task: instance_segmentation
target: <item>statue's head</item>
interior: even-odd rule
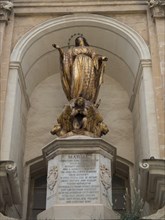
[[[75,101],[75,107],[81,108],[85,106],[85,101],[83,97],[78,97]]]
[[[89,45],[86,39],[82,36],[78,36],[75,40],[75,46],[89,46]]]

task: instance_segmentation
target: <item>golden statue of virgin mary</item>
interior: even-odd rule
[[[61,78],[63,89],[65,93],[67,98],[69,101],[76,98],[81,97],[95,104],[99,91],[100,87],[103,81],[104,65],[103,61],[107,61],[107,57],[96,54],[96,53],[92,47],[90,47],[86,40],[83,36],[78,36],[75,40],[75,46],[69,49],[65,53],[58,45],[54,44],[53,45],[54,48],[58,49],[60,56],[60,61],[62,73],[61,74]]]
[[[106,57],[96,54],[93,48],[89,46],[86,40],[83,36],[78,36],[75,41],[75,46],[68,49],[65,53],[58,45],[54,44],[52,46],[58,50],[60,54],[61,74],[61,78],[63,89],[69,102],[64,108],[61,114],[57,119],[58,124],[53,127],[51,134],[55,134],[60,137],[65,137],[79,134],[84,135],[95,137],[99,137],[106,134],[109,130],[107,126],[103,121],[102,117],[98,111],[98,105],[96,102],[100,87],[103,81],[104,65],[104,61],[108,61]]]

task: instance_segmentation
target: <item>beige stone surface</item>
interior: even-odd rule
[[[139,13],[141,12],[135,14],[129,13],[131,14],[123,13],[125,14],[116,13],[114,16],[114,14],[109,16],[111,16],[115,19],[127,25],[137,32],[142,38],[143,36],[143,38],[148,45],[149,43],[149,38],[147,28],[148,26],[147,21],[147,17],[145,13]]]
[[[148,30],[149,36],[149,40],[151,53],[152,63],[152,67],[153,71],[152,72],[154,89],[155,93],[156,108],[156,112],[158,125],[158,134],[159,138],[160,154],[161,158],[165,158],[165,104],[164,106],[165,100],[165,80],[164,82],[165,76],[165,68],[164,70],[165,62],[165,22],[163,18],[159,18],[154,21],[149,14],[148,17],[148,27],[150,27]]]
[[[36,26],[37,25],[47,20],[54,18],[55,16],[48,15],[44,16],[40,15],[37,16],[34,14],[30,16],[21,16],[15,17],[14,28],[13,33],[14,35],[12,41],[12,48],[13,48],[19,39],[30,30]]]
[[[160,209],[155,213],[149,216],[145,217],[143,217],[143,219],[147,219],[154,220],[155,219],[156,220],[160,219],[158,220],[163,219],[165,219],[165,205],[164,207]]]
[[[156,19],[156,28],[158,47],[159,56],[160,66],[160,81],[159,86],[156,87],[156,94],[158,98],[158,111],[159,129],[159,136],[160,144],[161,158],[165,158],[165,21],[162,17],[162,19]]]
[[[6,93],[8,81],[9,63],[10,56],[11,50],[11,45],[13,34],[13,33],[14,16],[10,15],[10,20],[6,25],[5,23],[0,21],[0,140],[1,138],[2,130],[3,126],[4,110],[5,107]]]
[[[71,220],[69,219],[78,220],[76,219],[85,220],[89,220],[93,219],[98,220],[102,219],[106,220],[113,219],[120,219],[120,215],[115,213],[111,208],[104,207],[104,206],[100,204],[89,205],[76,204],[78,205],[73,204],[75,205],[58,205],[51,207],[51,208],[40,213],[37,217],[38,220],[48,219],[52,219],[56,218],[60,220]]]
[[[0,219],[3,220],[17,220],[19,219],[9,217],[4,215],[1,213],[0,214]]]

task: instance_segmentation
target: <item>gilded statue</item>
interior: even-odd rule
[[[76,98],[78,99],[73,99],[69,104],[65,106],[61,114],[57,119],[58,124],[54,126],[52,130],[51,129],[51,134],[55,134],[60,137],[64,137],[81,134],[81,135],[85,135],[93,137],[101,137],[101,136],[106,134],[109,130],[107,126],[103,121],[103,119],[99,112],[98,113],[97,105],[95,105],[81,97]]]
[[[57,119],[58,124],[56,126],[55,124],[52,130],[51,129],[51,134],[56,134],[58,136],[62,136],[73,130],[73,124],[71,119],[72,109],[70,105],[65,105],[65,106],[61,114]]]
[[[80,134],[95,137],[99,137],[106,134],[109,131],[107,125],[103,121],[102,117],[98,111],[99,103],[96,103],[100,87],[103,81],[103,77],[105,65],[104,61],[108,61],[107,57],[97,54],[92,47],[90,47],[86,39],[81,35],[75,39],[75,46],[70,48],[65,52],[58,45],[54,44],[53,45],[54,48],[58,49],[60,55],[61,75],[61,80],[63,89],[67,98],[69,102],[64,108],[61,114],[57,120],[58,124],[54,126],[50,133],[55,134],[60,137],[65,137],[73,135]]]
[[[108,60],[107,57],[96,54],[96,53],[92,47],[90,47],[86,39],[82,36],[78,36],[75,41],[75,46],[70,48],[65,52],[58,45],[54,44],[53,45],[54,48],[58,49],[60,55],[61,73],[61,78],[63,89],[65,93],[67,98],[69,101],[76,98],[81,97],[94,103],[95,103],[99,92],[100,87],[103,81],[103,75],[105,67],[104,62]]]

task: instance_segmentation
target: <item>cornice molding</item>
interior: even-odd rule
[[[5,22],[7,25],[9,18],[10,14],[11,14],[13,9],[13,5],[12,0],[8,0],[10,1],[1,1],[0,4],[0,22]]]
[[[39,6],[43,7],[48,6],[64,6],[62,7],[69,6],[78,6],[76,5],[83,6],[87,6],[91,5],[96,6],[101,6],[106,5],[104,6],[113,5],[145,5],[147,4],[145,0],[116,0],[115,2],[112,0],[104,0],[100,1],[88,0],[80,0],[82,1],[73,0],[65,1],[67,0],[62,1],[58,0],[57,1],[51,0],[46,0],[48,1],[42,0],[34,0],[30,1],[24,0],[15,0],[15,2],[14,2],[16,7],[27,6]]]
[[[92,1],[94,0],[87,1],[83,0],[79,1],[74,0],[66,1],[57,1],[49,0],[45,1],[41,0],[37,1],[36,0],[30,1],[20,0],[16,0],[14,3],[14,11],[16,15],[21,15],[34,14],[32,13],[39,14],[46,14],[50,13],[57,14],[80,13],[88,13],[92,12],[99,13],[107,13],[109,12],[114,13],[119,12],[117,13],[128,12],[135,13],[141,11],[139,12],[143,12],[147,10],[147,2],[143,0],[124,0],[110,1],[106,0],[98,1]]]

